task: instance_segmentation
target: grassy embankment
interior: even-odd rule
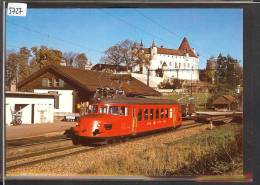
[[[81,174],[96,175],[133,175],[156,176],[167,176],[190,175],[222,175],[226,174],[230,175],[235,174],[242,174],[242,126],[238,124],[227,124],[211,130],[206,130],[200,134],[195,135],[175,141],[167,141],[164,144],[156,143],[152,146],[148,146],[141,150],[125,150],[116,155],[111,154],[105,157],[97,155],[95,162],[92,163],[90,168],[85,169]]]
[[[194,99],[192,100],[195,105],[197,111],[198,110],[206,110],[206,105],[208,98],[209,98],[213,95],[209,93],[193,93],[192,96]],[[180,103],[189,103],[189,99],[190,95],[189,93],[185,94],[181,93],[170,93],[172,94],[165,95],[160,98],[169,99],[174,99],[179,100]]]

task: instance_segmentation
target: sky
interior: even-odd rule
[[[213,8],[206,8],[202,9],[194,8],[169,8],[165,9],[159,8],[155,9],[147,8],[131,8],[117,9],[113,8],[85,9],[75,9],[27,9],[27,17],[18,17],[6,16],[6,46],[7,50],[19,50],[19,48],[25,46],[29,48],[44,45],[50,48],[61,50],[63,52],[68,52],[85,53],[93,64],[99,63],[100,58],[104,55],[104,51],[113,45],[119,42],[127,39],[138,42],[142,41],[145,47],[150,47],[153,39],[159,48],[162,45],[166,48],[178,49],[183,37],[187,38],[192,48],[194,48],[199,55],[199,68],[205,68],[207,59],[212,56],[218,56],[220,52],[224,55],[230,54],[234,58],[243,63],[243,9]]]

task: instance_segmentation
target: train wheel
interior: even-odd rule
[[[72,143],[75,145],[79,145],[80,143],[80,137],[77,136],[73,136],[72,139]]]

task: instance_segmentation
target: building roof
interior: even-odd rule
[[[141,95],[148,96],[161,96],[161,94],[150,87],[147,86],[141,82],[130,75],[117,74],[117,75],[112,74],[103,72],[99,72],[90,70],[85,70],[68,67],[56,65],[49,65],[34,73],[24,80],[18,84],[18,88],[21,88],[31,81],[37,78],[48,71],[57,75],[66,82],[84,90],[91,93],[94,93],[98,87],[103,87],[105,86],[117,88],[122,88],[126,93],[126,95],[131,96]]]
[[[105,99],[100,101],[106,104],[110,103],[131,104],[138,104],[155,105],[168,105],[179,104],[176,100],[170,99],[157,99],[145,98],[127,97],[117,97],[113,99]]]
[[[172,49],[161,47],[162,48],[157,47],[157,52],[159,54],[173,55],[180,56],[185,56],[186,53],[188,53],[190,57],[195,57],[197,58],[198,56],[193,50],[190,46],[188,41],[186,37],[184,37],[178,49]],[[149,54],[151,53],[151,49],[149,48],[144,48],[145,53]],[[153,47],[156,47],[156,46],[153,40]]]
[[[54,94],[46,93],[41,93],[29,92],[13,91],[6,91],[5,94],[6,97],[23,97],[38,98],[53,98],[57,95]]]
[[[236,99],[232,96],[230,95],[223,95],[219,97],[213,101],[213,105],[225,104],[229,104],[234,103]]]
[[[127,66],[116,65],[108,64],[98,64],[94,65],[91,69],[91,70],[95,70],[100,71],[104,69],[107,69],[121,71],[127,71]]]
[[[184,37],[178,49],[180,52],[184,54],[186,53],[190,54],[188,55],[192,57],[197,57],[197,56],[194,52],[192,48],[190,46],[188,41],[186,37]]]

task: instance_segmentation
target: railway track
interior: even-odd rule
[[[6,142],[6,147],[7,149],[11,149],[25,147],[31,147],[36,145],[45,144],[56,142],[59,142],[64,141],[70,139],[63,135],[57,135],[59,136],[54,136],[50,137],[42,136],[27,138],[20,139],[8,140]]]
[[[74,146],[75,145],[69,146],[65,146],[36,152],[25,154],[9,157],[6,158],[6,170],[9,170],[24,166],[26,166],[39,163],[56,159],[68,156],[74,155],[79,153],[92,151],[94,150],[98,150],[102,148],[109,147],[120,144],[122,144],[118,142],[110,144],[97,146],[84,146],[80,145]],[[188,122],[184,122],[182,126],[173,132],[179,132],[183,130],[192,128],[200,126],[205,124],[199,123],[197,123],[193,121],[186,121]],[[172,132],[172,128],[171,130],[167,130],[164,132],[158,132],[153,134],[147,135],[140,137],[135,137],[128,140],[127,142],[133,142],[137,140],[141,140],[145,139],[170,132]]]

